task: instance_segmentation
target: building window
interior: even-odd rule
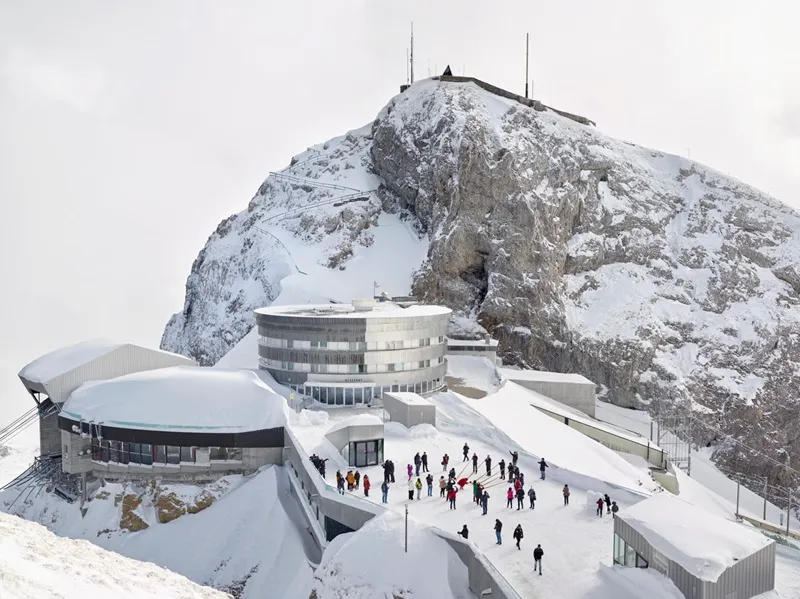
[[[614,534],[613,563],[629,567],[648,568],[648,562],[629,545],[619,535]]]
[[[383,460],[383,438],[377,440],[350,442],[348,449],[348,461],[350,466],[359,467],[365,467],[380,464]]]

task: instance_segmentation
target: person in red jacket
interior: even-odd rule
[[[456,495],[458,491],[456,487],[453,487],[448,493],[449,509],[455,510],[456,508]]]
[[[513,507],[513,503],[514,493],[511,487],[509,487],[507,493],[507,505],[508,509]]]
[[[368,475],[365,474],[363,477],[362,482],[365,497],[369,497],[369,492],[371,485]]]
[[[604,499],[605,498],[601,497],[596,501],[597,508],[596,512],[598,516],[602,517],[604,509]]]

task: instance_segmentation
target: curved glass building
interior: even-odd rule
[[[386,392],[401,392],[430,393],[443,387],[445,383],[447,341],[446,336],[451,310],[440,306],[418,305],[403,307],[393,303],[368,300],[354,300],[352,304],[337,304],[270,307],[254,311],[259,335],[259,367],[269,372],[276,381],[320,402],[335,405],[351,405],[367,403]]]

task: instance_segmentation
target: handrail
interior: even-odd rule
[[[283,212],[265,218],[263,222],[268,223],[280,218],[295,214],[296,213],[301,213],[313,208],[333,204],[339,201],[344,201],[362,197],[366,200],[370,194],[371,194],[377,190],[367,190],[326,199],[316,203],[298,207],[292,208]]]
[[[316,180],[278,172],[270,172],[269,175],[280,179],[284,179],[300,185],[308,185],[312,187],[316,187],[339,190],[348,190],[356,192],[360,190],[346,186]]]

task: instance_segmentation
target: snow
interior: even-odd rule
[[[412,318],[450,314],[451,310],[445,307],[432,305],[424,305],[418,304],[405,307],[389,302],[377,302],[367,310],[359,310],[352,304],[335,304],[288,306],[276,306],[257,309],[255,314],[270,315],[278,315],[295,317],[332,318]]]
[[[488,345],[484,339],[456,339],[448,338],[446,345],[456,347],[467,346],[472,347],[472,346],[497,348],[499,341],[494,339],[490,339]]]
[[[219,361],[214,364],[214,368],[223,368],[227,369],[232,368],[257,370],[259,366],[258,363],[258,344],[259,340],[258,327],[254,326],[247,335],[246,335],[223,356]]]
[[[150,563],[137,561],[103,549],[84,540],[75,540],[59,537],[42,526],[11,515],[0,513],[0,595],[4,599],[43,599],[53,597],[64,599],[84,599],[88,597],[114,597],[120,599],[222,599],[231,595],[198,585],[182,576]]]
[[[601,445],[574,429],[558,423],[532,406],[530,391],[509,381],[497,392],[482,399],[474,400],[467,398],[462,399],[469,407],[483,415],[496,427],[503,432],[524,450],[534,456],[544,457],[550,465],[582,476],[587,479],[646,494],[660,488],[647,474],[630,464],[612,450]]]
[[[19,376],[31,382],[43,384],[58,376],[94,360],[124,345],[107,339],[98,338],[55,350],[38,358],[27,365],[19,372]]]
[[[387,394],[407,405],[429,406],[434,405],[429,400],[415,393],[409,392],[392,392]]]
[[[336,422],[327,432],[332,432],[350,427],[365,426],[383,426],[383,422],[377,415],[364,413],[348,417],[346,419]]]
[[[450,354],[446,356],[448,384],[455,382],[458,385],[480,390],[489,393],[494,392],[500,388],[501,381],[495,365],[486,356],[465,356]]]
[[[187,431],[240,432],[282,427],[286,422],[286,405],[284,399],[276,394],[252,371],[215,369],[201,367],[179,366],[130,374],[109,380],[85,383],[71,394],[62,411],[66,415],[77,420],[87,420],[118,427],[155,430],[164,429]]]
[[[328,546],[316,574],[318,599],[370,599],[401,596],[410,598],[465,599],[474,597],[469,590],[467,568],[452,548],[427,527],[411,518],[408,529],[408,554],[404,549],[404,518],[400,514],[389,511],[372,519],[357,532],[339,536]]]
[[[518,369],[514,368],[499,368],[498,370],[503,377],[510,380],[519,380],[541,382],[553,382],[560,383],[562,382],[583,384],[595,386],[593,382],[581,375],[576,373],[565,373]]]
[[[644,537],[649,544],[669,559],[679,564],[691,574],[703,580],[716,582],[726,569],[748,556],[774,542],[755,530],[700,509],[681,499],[665,492],[620,511],[617,516],[627,523]]]

